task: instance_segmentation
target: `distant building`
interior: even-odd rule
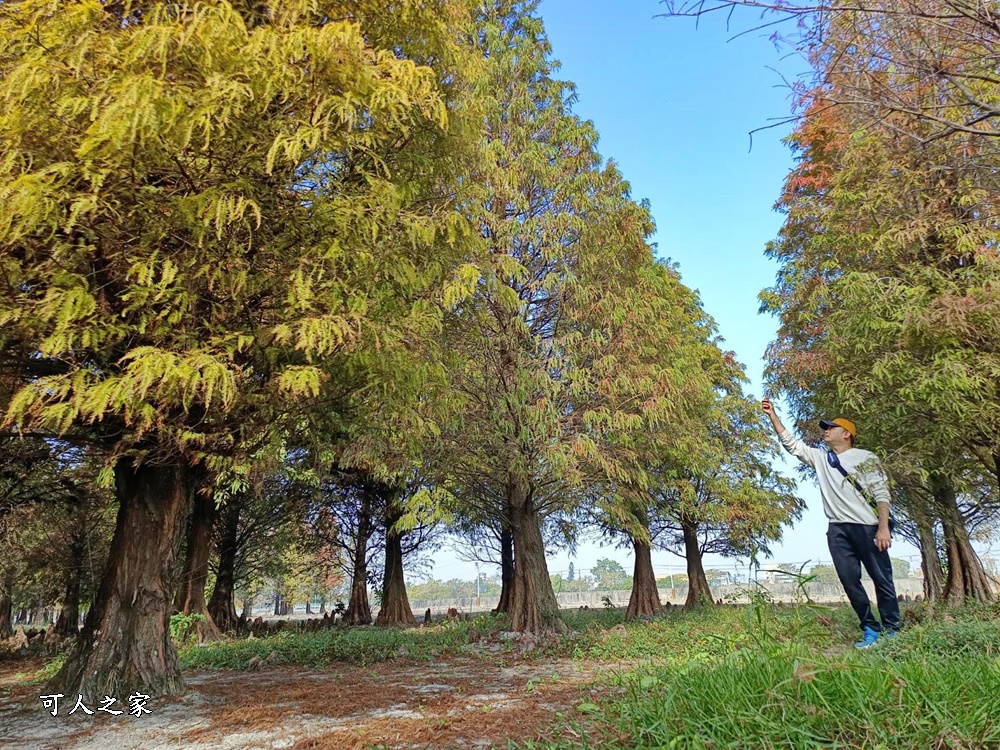
[[[787,572],[776,566],[768,566],[766,565],[759,568],[757,580],[762,584],[781,583],[791,583],[794,579]]]

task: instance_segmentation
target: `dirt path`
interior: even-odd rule
[[[282,667],[251,672],[218,672],[186,674],[188,693],[181,698],[150,700],[148,716],[69,713],[77,701],[62,699],[55,718],[42,705],[39,688],[13,688],[15,672],[30,672],[30,666],[0,667],[0,740],[0,746],[49,750],[180,750],[200,746],[230,750],[249,748],[285,748],[293,750],[333,750],[375,747],[400,748],[485,748],[545,736],[562,715],[572,720],[582,718],[575,706],[598,699],[608,688],[593,685],[595,667],[570,661],[524,662],[506,667],[475,656],[453,656],[427,663],[399,660],[362,668],[335,664],[321,671]]]

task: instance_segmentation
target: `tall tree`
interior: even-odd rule
[[[485,101],[485,156],[465,208],[481,230],[482,242],[481,276],[470,298],[458,305],[446,328],[453,358],[450,368],[462,415],[461,426],[444,428],[449,446],[449,477],[455,497],[477,501],[482,512],[509,526],[513,543],[513,574],[508,613],[515,630],[546,631],[563,627],[545,561],[544,519],[568,513],[588,496],[588,483],[630,478],[640,482],[643,470],[628,440],[684,409],[683,376],[665,364],[661,344],[673,352],[677,319],[687,320],[686,293],[673,274],[656,291],[660,295],[653,306],[635,290],[658,287],[652,279],[665,271],[654,263],[647,239],[653,229],[647,206],[634,202],[615,164],[603,162],[596,150],[596,131],[572,113],[574,87],[553,77],[556,67],[534,3],[502,0],[485,8],[479,37],[487,60],[477,93]],[[662,319],[649,313],[655,307],[668,313]]]
[[[449,210],[451,171],[462,144],[446,132],[467,65],[457,41],[466,7],[457,0],[394,4],[293,0],[270,4],[265,14],[245,3],[124,2],[59,5],[34,0],[0,6],[0,136],[6,148],[0,167],[1,350],[32,354],[4,364],[18,369],[23,382],[10,403],[6,419],[25,428],[65,433],[89,426],[111,448],[120,510],[107,573],[77,648],[53,682],[67,695],[172,694],[183,687],[168,629],[173,561],[190,505],[192,466],[243,460],[259,433],[276,428],[289,403],[322,391],[324,377],[316,361],[380,342],[400,341],[433,314],[420,298],[436,294],[449,263],[440,236],[458,237],[464,220]]]
[[[770,354],[773,376],[793,397],[803,417],[862,408],[866,444],[889,455],[888,470],[906,486],[902,508],[913,520],[912,537],[920,542],[929,598],[945,594],[950,602],[991,597],[990,585],[969,542],[969,525],[989,524],[997,511],[998,425],[997,360],[1000,311],[995,304],[998,264],[996,211],[1000,85],[992,60],[1000,43],[995,4],[966,0],[829,2],[801,3],[738,0],[713,3],[668,2],[670,15],[695,15],[747,6],[770,14],[767,25],[795,21],[773,37],[808,57],[814,71],[797,85],[803,104],[793,119],[800,123],[791,141],[800,158],[780,203],[789,215],[772,252],[783,262],[777,286],[762,295],[765,309],[780,312],[783,329]],[[942,592],[936,527],[946,542],[948,579]],[[983,495],[978,489],[984,471],[993,475],[993,488]]]
[[[213,531],[216,556],[211,563],[215,579],[215,585],[207,607],[216,626],[225,633],[240,629],[242,617],[236,614],[235,597],[237,590],[251,591],[261,588],[264,581],[278,575],[283,550],[295,544],[303,535],[301,525],[307,517],[307,499],[311,484],[296,477],[292,461],[281,465],[259,465],[235,490],[220,497],[219,515]]]
[[[772,378],[791,394],[804,418],[831,411],[857,411],[866,444],[885,454],[890,473],[931,491],[905,493],[901,509],[925,529],[919,540],[931,545],[933,522],[947,518],[953,556],[947,565],[962,573],[955,581],[979,581],[966,591],[977,598],[988,595],[989,585],[967,542],[967,523],[979,523],[995,513],[997,496],[971,505],[969,514],[954,514],[945,492],[933,490],[931,476],[948,477],[946,484],[971,486],[983,471],[992,473],[1000,400],[992,374],[998,366],[1000,311],[990,290],[997,284],[998,265],[993,247],[997,233],[992,198],[968,160],[940,141],[918,148],[888,127],[842,107],[824,107],[821,92],[807,101],[806,116],[792,140],[802,160],[787,182],[781,204],[789,216],[770,252],[784,264],[776,287],[762,294],[764,308],[781,314],[782,326],[770,354]]]
[[[326,545],[337,550],[336,558],[346,579],[350,582],[350,591],[344,621],[352,625],[372,624],[372,613],[368,593],[369,583],[373,581],[372,572],[382,553],[370,542],[380,534],[380,524],[385,515],[384,507],[385,495],[379,492],[379,485],[369,473],[355,470],[330,472],[327,476],[322,477],[308,514],[313,533]]]
[[[782,537],[782,528],[800,516],[803,502],[794,495],[795,483],[779,474],[771,465],[779,453],[776,439],[762,419],[757,402],[742,394],[743,370],[730,360],[724,388],[720,387],[717,400],[705,417],[701,439],[692,443],[688,452],[675,455],[662,465],[651,488],[652,501],[649,507],[649,528],[657,545],[684,555],[687,564],[688,596],[685,606],[692,609],[713,602],[703,563],[705,552],[727,556],[757,556],[767,554],[769,545]]]

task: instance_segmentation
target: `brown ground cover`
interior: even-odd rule
[[[598,699],[608,688],[595,684],[594,666],[566,660],[501,661],[460,654],[427,661],[395,660],[367,667],[333,665],[321,670],[281,666],[249,672],[200,672],[185,675],[189,692],[182,697],[149,701],[153,713],[145,716],[65,715],[76,702],[61,700],[59,715],[53,718],[38,699],[39,687],[16,687],[16,683],[42,665],[38,662],[0,662],[0,745],[41,750],[178,750],[195,747],[244,748],[289,748],[293,750],[350,750],[373,747],[426,748],[506,747],[508,742],[545,737],[558,725],[565,732],[575,731],[567,724],[584,718],[575,707]]]

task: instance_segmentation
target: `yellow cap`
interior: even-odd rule
[[[853,437],[857,438],[857,428],[853,422],[845,418],[838,417],[832,420],[821,420],[819,424],[821,428],[826,429],[833,426],[839,426],[848,431]]]

